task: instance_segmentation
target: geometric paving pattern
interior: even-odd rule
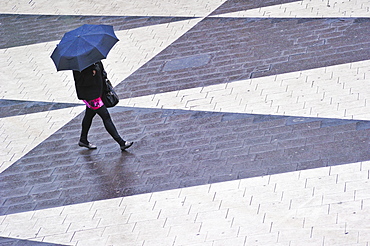
[[[0,139],[3,144],[0,154],[0,245],[336,245],[344,242],[350,245],[367,245],[370,241],[366,214],[369,210],[367,189],[369,176],[370,119],[369,106],[370,14],[368,1],[312,1],[272,0],[262,2],[233,0],[205,1],[142,1],[128,2],[120,0],[101,3],[33,1],[26,3],[6,1],[0,9],[0,65],[0,77],[4,78],[0,84]],[[98,118],[94,120],[89,140],[98,145],[98,150],[91,151],[77,147],[83,112],[82,104],[76,100],[70,72],[57,72],[50,64],[49,54],[64,33],[85,23],[113,25],[120,40],[104,63],[121,99],[120,104],[110,110],[113,121],[124,138],[136,144],[127,151],[121,152]]]
[[[82,16],[68,15],[64,16],[54,15],[25,15],[1,14],[0,19],[3,27],[0,48],[7,48],[57,40],[66,32],[80,26],[81,22],[99,24],[101,23],[114,25],[115,30],[125,30],[140,27],[174,22],[189,19],[192,17],[159,17],[137,16]]]
[[[1,215],[7,214],[112,198],[213,183],[273,174],[370,160],[369,146],[370,142],[370,123],[366,121],[275,116],[170,110],[143,109],[135,108],[129,109],[120,107],[110,111],[117,127],[126,138],[134,140],[137,146],[128,152],[120,155],[120,150],[105,131],[101,122],[95,122],[90,138],[99,146],[98,151],[88,151],[75,146],[79,136],[81,116],[74,119],[2,173],[2,199]]]
[[[55,110],[79,106],[79,104],[67,103],[63,103],[41,102],[35,102],[37,101],[32,102],[28,101],[12,100],[0,99],[1,105],[1,109],[0,116],[1,118],[27,114],[42,112]]]
[[[370,36],[369,38],[370,21],[361,19],[329,19],[325,18],[315,19],[252,19],[244,18],[240,19],[226,18],[206,18],[154,58],[126,79],[118,89],[123,96],[132,97],[217,84],[285,73],[360,61],[369,59]],[[169,62],[185,57],[189,59],[198,60],[200,53],[206,60],[205,64],[187,69],[180,66],[174,67],[170,71],[166,71],[165,65]]]
[[[38,246],[55,246],[59,244],[49,243],[35,242],[33,241],[21,240],[6,238],[0,237],[0,239],[1,245],[8,246],[6,245],[17,246],[25,246],[29,245]],[[62,246],[61,244],[60,246]]]

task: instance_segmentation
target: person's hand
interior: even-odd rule
[[[94,77],[96,74],[96,70],[93,69],[92,72]]]

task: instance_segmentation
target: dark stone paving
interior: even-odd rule
[[[41,102],[33,101],[10,100],[3,99],[0,99],[0,118],[26,114],[42,112],[61,109],[63,108],[67,108],[77,106],[80,104],[66,103]]]
[[[38,246],[64,246],[60,244],[56,244],[39,242],[24,240],[10,238],[0,237],[0,246]]]
[[[234,12],[258,8],[271,6],[276,5],[293,2],[300,2],[296,0],[266,0],[262,1],[258,0],[248,0],[250,1],[242,0],[230,0],[228,1],[227,1],[213,12],[211,15],[216,15]]]
[[[370,123],[365,121],[304,118],[242,114],[131,108],[117,107],[110,111],[117,127],[126,139],[135,141],[135,145],[127,151],[121,153],[117,145],[105,131],[100,120],[96,119],[93,124],[90,140],[100,146],[95,151],[79,148],[77,144],[82,116],[77,117],[5,171],[0,176],[0,215],[111,198],[217,182],[277,173],[369,160],[370,130]]]
[[[370,142],[370,123],[366,121],[287,117],[277,116],[131,108],[116,107],[110,111],[117,127],[125,138],[137,142],[128,151],[122,152],[106,132],[98,118],[94,121],[90,139],[100,147],[94,151],[79,148],[77,144],[82,116],[78,116],[14,164],[0,175],[0,215],[163,190],[284,172],[370,160],[369,146]],[[121,99],[136,96],[222,83],[238,80],[370,59],[370,19],[363,18],[327,19],[254,19],[214,18],[210,17],[205,19],[116,87]],[[85,23],[112,24],[117,30],[181,20],[185,18],[159,17],[108,17],[0,15],[0,48],[4,48],[61,39],[62,34]],[[2,105],[7,112],[1,112],[1,117],[44,111],[72,105],[53,104],[2,100]],[[243,1],[231,0],[222,5],[214,14],[282,3],[292,1]],[[178,61],[197,61],[196,66]],[[172,66],[165,68],[166,63]]]
[[[256,19],[206,18],[154,58],[143,66],[124,81],[123,85],[117,88],[122,97],[132,97],[229,82],[233,81],[315,68],[370,59],[370,19]],[[197,67],[169,70],[164,69],[168,63],[182,59],[189,59],[198,57],[200,55],[212,57],[207,63]]]
[[[188,19],[192,19],[188,17],[159,17],[137,16],[68,16],[40,15],[24,15],[0,14],[0,22],[1,26],[0,33],[0,49],[32,44],[51,41],[60,40],[64,34],[66,32],[76,28],[84,24],[100,24],[113,25],[116,31],[130,29],[145,26],[161,24]]]

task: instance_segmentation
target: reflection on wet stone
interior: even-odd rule
[[[65,144],[65,136],[74,136],[77,143],[80,127],[76,118],[56,133],[57,138],[52,136],[0,175],[1,192],[6,200],[0,210],[0,214],[5,214],[112,198],[198,185],[308,168],[369,160],[370,126],[367,122],[351,120],[324,119],[281,116],[277,117],[262,115],[151,109],[134,109],[118,107],[111,111],[117,127],[127,139],[135,141],[135,147],[123,153],[105,131],[102,121],[94,121],[90,138],[98,147],[97,151],[80,150],[72,140]],[[131,131],[128,124],[132,124],[137,131]],[[17,190],[17,195],[13,194],[12,190]],[[50,148],[58,150],[52,152]]]
[[[203,66],[208,64],[211,58],[211,55],[207,54],[203,55],[199,55],[182,58],[174,59],[167,62],[166,62],[162,71],[166,72],[184,69],[199,67]]]

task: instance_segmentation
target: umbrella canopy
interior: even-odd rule
[[[106,58],[108,53],[118,40],[111,25],[97,25],[85,24],[78,28],[64,34],[63,38],[52,53],[51,57],[55,64],[57,71],[66,70],[72,70],[81,71],[94,63]]]

